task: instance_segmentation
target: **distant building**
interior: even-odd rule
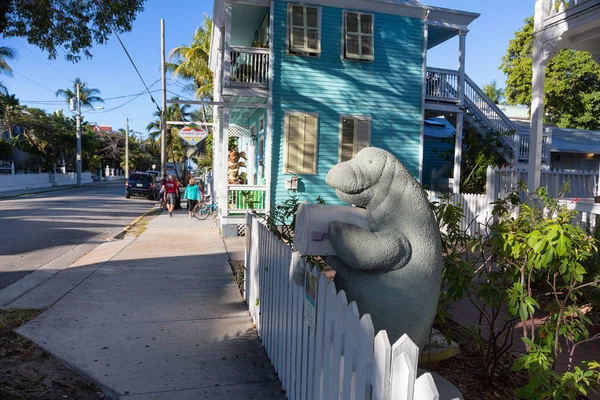
[[[95,125],[96,124],[92,125],[92,126],[95,132],[101,132],[99,131],[107,132],[111,132],[113,131],[111,126]]]

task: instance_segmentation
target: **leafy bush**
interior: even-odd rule
[[[582,229],[571,224],[576,212],[562,206],[542,189],[522,200],[519,195],[524,189],[520,188],[494,204],[494,218],[479,226],[479,231],[489,234],[471,237],[459,228],[463,213],[461,209],[451,204],[449,196],[432,205],[442,232],[444,266],[442,293],[437,322],[443,324],[447,315],[448,306],[453,301],[466,298],[479,312],[479,323],[474,328],[484,370],[485,384],[492,386],[497,370],[508,355],[517,324],[521,324],[526,352],[514,361],[513,370],[527,370],[530,378],[526,386],[518,390],[518,396],[535,399],[560,398],[574,398],[579,394],[585,394],[600,381],[600,364],[594,361],[574,365],[572,358],[578,345],[600,337],[590,337],[586,326],[591,322],[581,309],[584,289],[598,284],[596,278],[589,278],[585,266],[596,249],[595,240]],[[569,355],[567,371],[563,373],[556,372],[557,359],[563,350]],[[508,315],[500,317],[505,309]],[[535,290],[542,287],[547,292]]]

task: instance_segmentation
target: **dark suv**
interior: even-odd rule
[[[157,198],[159,190],[158,184],[155,178],[152,174],[139,172],[135,172],[130,175],[128,179],[125,183],[126,187],[126,192],[125,197],[130,198],[132,194],[146,196],[148,199],[153,200]]]

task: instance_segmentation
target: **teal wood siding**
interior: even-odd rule
[[[272,205],[279,203],[294,193],[285,189],[285,181],[293,175],[283,173],[284,114],[286,110],[319,114],[317,175],[299,175],[299,189],[297,193],[302,201],[313,203],[319,195],[329,204],[341,204],[334,191],[325,182],[326,173],[338,162],[340,114],[371,115],[371,146],[380,147],[396,155],[414,176],[418,176],[420,142],[422,114],[421,107],[423,72],[423,20],[383,14],[374,14],[374,62],[342,61],[342,30],[343,8],[321,7],[321,52],[319,57],[288,55],[286,46],[288,2],[276,1],[274,5],[273,48],[273,106],[272,193]]]
[[[437,170],[445,166],[449,161],[443,159],[442,154],[449,151],[453,154],[453,144],[447,142],[443,142],[438,139],[428,139],[426,138],[424,143],[423,164],[423,177],[422,181],[423,185],[427,187],[431,184],[431,174],[433,170]]]

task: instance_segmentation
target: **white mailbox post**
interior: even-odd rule
[[[328,235],[329,224],[334,221],[344,222],[368,229],[367,209],[349,206],[336,206],[309,204],[305,203],[300,204],[297,214],[294,236],[294,246],[301,255],[317,255],[321,256],[336,255]]]

